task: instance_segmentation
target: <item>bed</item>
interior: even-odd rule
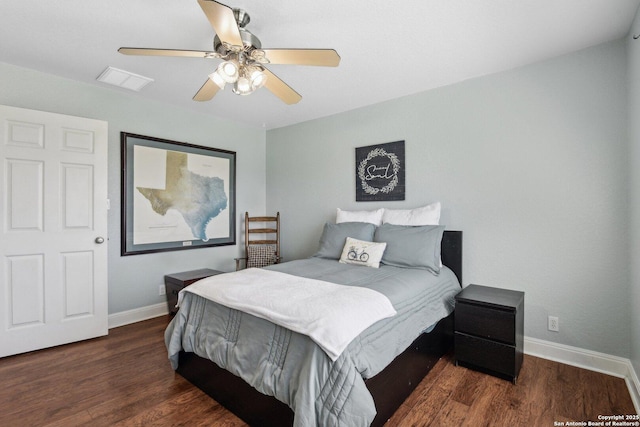
[[[337,284],[343,287],[374,289],[387,297],[397,311],[395,315],[382,318],[367,326],[343,349],[333,354],[308,336],[265,319],[213,301],[188,291],[181,295],[181,307],[164,334],[171,364],[177,372],[251,425],[261,426],[352,425],[383,425],[452,344],[453,297],[459,292],[462,269],[462,231],[445,231],[440,227],[437,252],[431,266],[439,271],[395,265],[390,258],[376,269],[337,262],[335,255],[323,256],[322,249],[312,258],[284,263],[266,268],[266,274],[279,278],[295,277]],[[235,276],[215,275],[216,286],[225,280],[232,282]],[[411,283],[417,280],[424,284],[414,296]],[[386,246],[391,258],[392,246]]]

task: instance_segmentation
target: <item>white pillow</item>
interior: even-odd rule
[[[382,218],[384,209],[380,209],[369,211],[348,211],[337,208],[336,223],[351,222],[360,222],[371,223],[377,226],[382,225]]]
[[[342,263],[378,268],[387,244],[383,242],[378,243],[359,240],[347,237],[345,245],[339,262]]]
[[[440,202],[436,202],[426,206],[408,210],[396,209],[384,209],[382,219],[382,223],[387,224],[411,226],[439,225],[441,206]]]

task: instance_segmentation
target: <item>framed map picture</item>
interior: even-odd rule
[[[356,148],[356,201],[396,201],[405,200],[405,155],[404,140],[387,143]]]
[[[121,214],[122,224],[121,255],[128,255],[236,244],[235,211],[235,152],[121,132],[122,187]]]

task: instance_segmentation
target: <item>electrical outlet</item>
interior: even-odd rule
[[[558,317],[554,316],[548,316],[548,330],[550,331],[559,332],[559,321]]]
[[[158,292],[159,290],[159,295],[162,296],[166,295],[166,288],[164,284],[160,284],[159,287]]]

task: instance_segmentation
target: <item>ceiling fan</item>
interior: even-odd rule
[[[234,93],[241,95],[247,95],[264,86],[287,104],[296,104],[303,97],[265,67],[264,64],[283,64],[337,67],[341,58],[334,49],[263,49],[260,40],[245,28],[251,19],[243,9],[234,9],[213,0],[197,0],[207,17],[216,34],[213,43],[213,51],[142,48],[121,47],[118,51],[123,54],[131,55],[215,58],[223,60],[205,82],[192,99],[199,101],[207,101],[212,99],[219,90],[230,84]]]

